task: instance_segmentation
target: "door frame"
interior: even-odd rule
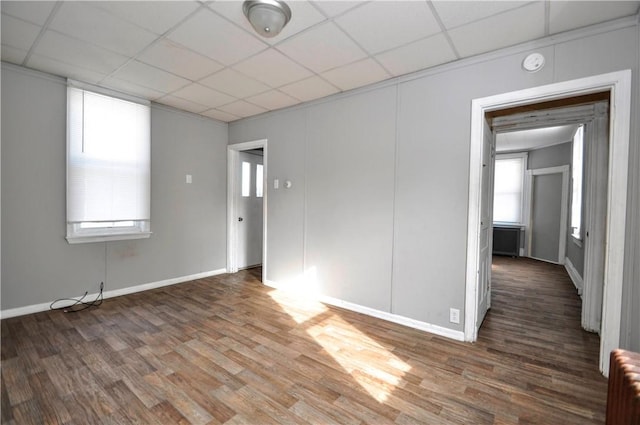
[[[601,333],[601,318],[604,291],[602,279],[604,263],[604,250],[598,248],[606,243],[606,223],[605,219],[607,204],[597,195],[607,190],[606,184],[601,183],[608,178],[607,159],[609,154],[607,109],[605,105],[596,105],[594,118],[585,125],[585,148],[583,152],[584,169],[585,173],[583,177],[584,197],[584,209],[583,238],[582,242],[584,265],[583,269],[582,316],[582,326],[586,331]]]
[[[605,274],[599,368],[604,375],[609,376],[609,352],[619,346],[620,336],[626,216],[629,139],[630,135],[631,70],[625,70],[531,88],[472,100],[469,175],[469,197],[468,212],[465,316],[464,327],[465,341],[477,341],[478,270],[479,260],[481,173],[482,165],[481,151],[485,113],[492,111],[529,104],[606,91],[610,92],[610,126],[609,130],[610,150],[608,169],[609,177],[607,199],[607,227],[605,259]]]
[[[238,241],[238,223],[236,219],[237,215],[238,205],[237,183],[236,178],[238,172],[240,152],[250,150],[262,148],[264,153],[263,158],[263,211],[262,218],[263,222],[262,249],[262,281],[264,282],[266,277],[267,263],[267,222],[268,188],[267,184],[268,180],[268,152],[267,148],[268,142],[267,138],[251,141],[228,145],[227,150],[227,273],[238,273],[237,257]]]
[[[566,254],[567,228],[569,192],[569,173],[570,169],[569,165],[564,165],[560,166],[539,169],[527,170],[529,182],[528,188],[529,194],[529,210],[528,215],[529,219],[528,226],[527,251],[529,257],[542,261],[550,262],[550,261],[533,257],[531,252],[533,221],[533,203],[534,177],[541,175],[562,174],[560,225],[559,233],[558,260],[551,263],[564,265]]]

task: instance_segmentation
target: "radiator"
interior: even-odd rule
[[[519,257],[520,245],[520,238],[521,228],[518,226],[507,226],[493,225],[493,254],[503,255],[507,255],[515,257]]]
[[[636,353],[619,349],[611,352],[608,388],[606,418],[606,425],[640,425],[640,353]]]

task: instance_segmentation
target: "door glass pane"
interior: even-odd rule
[[[251,182],[250,178],[251,170],[251,164],[248,162],[242,162],[242,174],[241,189],[241,193],[242,197],[250,197],[250,186]]]
[[[256,196],[259,198],[263,197],[263,165],[259,164],[257,164],[256,169]]]

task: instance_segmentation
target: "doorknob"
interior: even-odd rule
[[[240,222],[244,221],[243,220],[243,217],[239,217],[238,220]]]

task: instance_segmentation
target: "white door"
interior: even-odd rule
[[[491,284],[492,242],[493,174],[495,151],[495,138],[489,125],[485,119],[482,150],[482,162],[480,211],[481,227],[479,242],[478,298],[478,304],[476,320],[476,335],[490,306]]]
[[[263,208],[263,157],[260,151],[239,152],[239,164],[237,177],[239,184],[235,185],[237,189],[236,197],[238,226],[237,235],[237,268],[242,269],[262,264]]]

